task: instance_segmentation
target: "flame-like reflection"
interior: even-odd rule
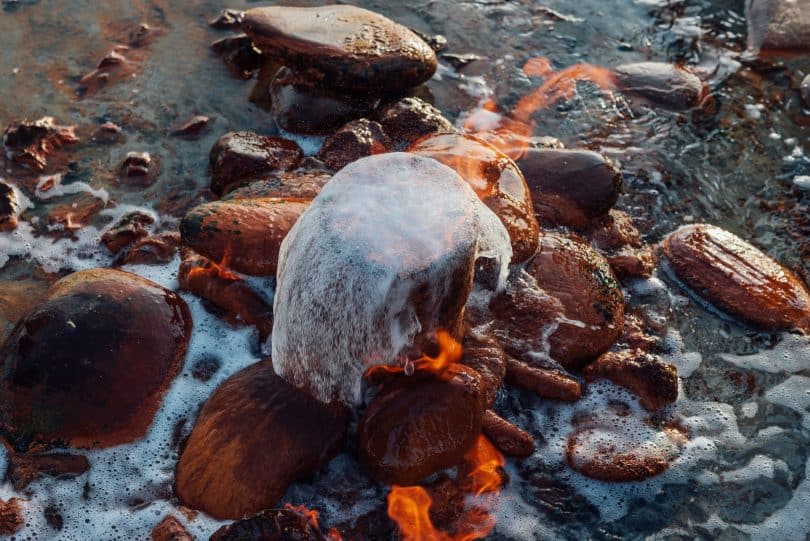
[[[304,505],[294,505],[290,503],[285,503],[284,508],[285,509],[292,511],[304,517],[313,528],[320,531],[319,520],[320,513],[317,510],[308,508]],[[325,535],[329,541],[344,541],[341,535],[335,528],[330,528]]]
[[[374,379],[380,372],[391,373],[405,373],[409,375],[415,371],[429,372],[434,374],[441,375],[446,371],[448,367],[460,361],[462,354],[461,344],[456,340],[445,330],[439,330],[436,335],[439,351],[435,358],[424,354],[418,359],[412,362],[408,361],[402,366],[377,365],[372,367],[366,371],[365,376]]]
[[[189,272],[188,276],[190,280],[201,276],[205,276],[214,278],[218,278],[229,281],[236,281],[241,279],[229,269],[232,251],[230,242],[225,247],[221,261],[218,263],[210,261],[209,266],[192,268]]]

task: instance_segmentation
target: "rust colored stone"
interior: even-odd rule
[[[506,358],[506,381],[512,385],[526,389],[543,398],[572,402],[579,400],[581,393],[581,386],[577,380],[556,370],[534,367],[512,358]]]
[[[332,135],[325,140],[317,156],[330,168],[335,171],[341,169],[346,165],[363,157],[387,152],[392,145],[379,123],[364,119],[360,119],[348,123],[343,126]]]
[[[583,374],[587,382],[602,378],[607,379],[629,390],[638,396],[643,407],[652,412],[676,401],[678,396],[678,375],[677,368],[673,365],[662,361],[658,356],[638,350],[626,350],[618,352],[608,352],[604,354],[584,369]]]
[[[530,434],[509,422],[504,419],[491,410],[487,410],[484,414],[482,428],[484,433],[501,452],[508,456],[523,458],[527,457],[533,454],[535,450],[535,443]]]
[[[212,176],[211,191],[219,195],[227,192],[230,186],[258,175],[274,173],[293,169],[302,159],[302,150],[295,142],[277,137],[264,136],[249,132],[229,132],[222,136],[212,148],[209,157]]]

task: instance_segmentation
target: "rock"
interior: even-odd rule
[[[461,72],[469,64],[482,59],[482,56],[472,53],[465,53],[461,54],[455,53],[441,53],[441,58],[449,63],[457,72]]]
[[[122,182],[130,186],[145,187],[151,186],[156,180],[160,172],[160,162],[157,157],[153,157],[147,152],[128,152],[125,158],[119,167],[119,177]]]
[[[620,280],[640,278],[643,279],[651,277],[655,269],[656,263],[656,259],[655,255],[651,249],[647,248],[637,249],[625,248],[611,254],[605,256],[616,277]]]
[[[505,354],[502,348],[493,340],[486,339],[472,334],[466,334],[462,343],[463,358],[462,356],[461,363],[473,369],[479,374],[481,381],[481,399],[484,408],[491,408],[502,385],[506,371]]]
[[[532,256],[537,248],[537,239],[539,232],[539,227],[533,214],[531,198],[527,184],[521,172],[513,161],[494,147],[469,135],[455,134],[437,134],[420,140],[411,148],[410,152],[435,159],[454,169],[475,191],[481,199],[501,220],[510,236],[513,253],[512,263],[520,263]]]
[[[241,370],[221,384],[203,407],[179,460],[176,471],[175,492],[183,503],[219,519],[236,519],[275,506],[295,479],[314,473],[337,453],[345,432],[348,418],[345,408],[321,403],[274,374],[270,360],[266,359]],[[268,450],[272,450],[272,459],[268,461]]]
[[[244,12],[240,10],[225,8],[215,18],[210,20],[208,24],[211,27],[220,30],[237,30],[241,28],[241,23],[244,16]]]
[[[245,12],[242,28],[261,51],[269,57],[282,59],[284,64],[295,70],[331,86],[355,89],[364,89],[385,93],[419,85],[433,75],[437,67],[435,52],[413,32],[383,16],[358,7],[342,5],[306,8],[279,6],[254,8]]]
[[[512,385],[525,389],[542,398],[570,402],[578,401],[581,396],[581,386],[577,380],[557,370],[534,367],[509,357],[506,362],[506,381]]]
[[[155,265],[168,263],[173,260],[181,244],[179,232],[171,231],[156,234],[141,238],[134,242],[126,252],[121,260],[121,264],[146,264]]]
[[[613,69],[618,86],[627,92],[635,94],[654,104],[673,110],[685,110],[701,106],[711,97],[708,87],[693,73],[687,69],[678,65],[661,62],[640,62],[621,65]]]
[[[244,35],[222,38],[213,42],[210,48],[218,55],[219,55],[231,73],[236,77],[244,79],[251,79],[254,70],[260,69],[265,62],[265,58],[262,54],[254,45],[250,38]]]
[[[44,220],[49,233],[53,235],[58,234],[72,235],[74,231],[82,228],[89,224],[95,216],[99,212],[105,207],[105,201],[89,193],[81,192],[76,194],[60,198],[58,203],[48,207]]]
[[[35,306],[16,326],[0,351],[0,360],[3,364],[0,403],[4,432],[17,449],[39,441],[44,444],[61,443],[74,447],[106,447],[132,441],[145,434],[164,394],[183,362],[191,330],[191,316],[185,303],[178,295],[136,275],[112,269],[94,269],[71,274],[53,285],[44,301]]]
[[[140,211],[134,211],[125,215],[114,225],[102,234],[101,241],[112,253],[117,253],[125,247],[137,240],[148,235],[147,225],[148,226],[154,223],[154,216]]]
[[[810,108],[810,74],[806,75],[800,85],[800,95],[802,99],[805,108]]]
[[[47,477],[64,479],[73,478],[86,472],[91,467],[86,456],[62,453],[40,454],[17,453],[10,450],[7,475],[15,491],[22,491],[32,482],[42,477]]]
[[[329,541],[333,538],[326,538],[306,517],[292,509],[271,509],[262,511],[251,517],[240,520],[229,525],[223,526],[212,535],[209,541]]]
[[[616,276],[621,280],[628,278],[649,278],[655,269],[656,259],[652,250],[643,246],[640,233],[636,228],[631,219],[626,213],[611,209],[608,214],[596,220],[588,234],[594,247],[598,249],[606,258]]]
[[[504,270],[512,253],[507,234],[499,220],[478,198],[471,188],[451,169],[431,159],[404,153],[388,153],[368,157],[355,161],[336,173],[282,242],[275,299],[275,318],[272,341],[274,367],[279,375],[326,401],[336,397],[349,404],[360,404],[362,375],[370,367],[419,357],[427,347],[435,344],[437,330],[445,330],[458,340],[461,336],[463,308],[472,286],[475,261],[479,253],[495,259]],[[315,327],[324,331],[312,334]]]
[[[319,170],[295,170],[293,171],[276,173],[263,180],[257,180],[230,192],[222,199],[227,200],[234,200],[264,198],[314,199],[332,177],[331,172]]]
[[[626,350],[618,352],[607,352],[585,368],[583,374],[587,382],[602,378],[610,380],[616,384],[626,388],[638,396],[643,407],[650,411],[655,411],[664,406],[676,402],[678,395],[678,375],[677,368],[672,364],[663,362],[658,356],[637,350]]]
[[[44,171],[48,165],[48,159],[65,146],[79,142],[75,132],[75,127],[58,125],[53,117],[46,116],[34,121],[23,120],[13,121],[4,132],[3,141],[7,158],[16,164],[38,172]]]
[[[796,329],[810,333],[810,293],[804,283],[793,273],[752,245],[733,234],[718,227],[705,224],[685,225],[669,235],[663,242],[663,252],[671,268],[679,279],[695,293],[730,315],[757,328],[768,331]]]
[[[212,175],[211,190],[219,196],[228,191],[228,187],[253,176],[289,170],[297,166],[303,155],[300,147],[294,142],[282,138],[259,135],[251,132],[229,132],[222,136],[212,148],[210,154],[210,162]]]
[[[756,53],[805,52],[810,51],[810,4],[802,0],[750,0],[747,5],[748,35],[748,51]]]
[[[454,364],[442,376],[422,375],[417,371],[413,376],[402,375],[385,385],[371,402],[361,419],[358,431],[358,452],[361,464],[378,483],[411,485],[436,472],[461,463],[467,450],[472,447],[480,433],[483,411],[479,397],[481,383],[478,374],[466,366]]]
[[[332,170],[339,170],[352,162],[364,157],[387,152],[393,146],[379,123],[365,119],[360,119],[348,123],[325,140],[317,156]]]
[[[537,148],[529,148],[517,161],[517,165],[524,174],[530,190],[536,216],[541,224],[553,227],[562,226],[585,229],[593,219],[604,216],[615,204],[623,184],[622,176],[618,169],[605,157],[592,151]]]
[[[11,231],[17,227],[17,217],[21,210],[17,198],[16,194],[12,186],[4,182],[0,181],[0,232]]]
[[[439,110],[430,104],[416,97],[407,97],[382,107],[378,113],[377,118],[394,145],[398,148],[404,149],[423,137],[435,133],[455,133],[456,129],[449,120],[445,118]]]
[[[11,536],[21,529],[25,524],[25,520],[23,516],[21,500],[18,498],[12,498],[8,500],[0,500],[0,535]]]
[[[501,452],[509,456],[524,458],[530,456],[534,453],[536,447],[533,438],[525,431],[503,419],[491,410],[487,410],[484,414],[482,425],[483,432]]]
[[[347,122],[371,114],[377,101],[376,97],[363,94],[356,91],[351,93],[337,91],[330,85],[322,86],[285,67],[277,72],[270,85],[271,112],[278,126],[290,132],[309,134],[328,134]]]
[[[6,338],[17,323],[31,307],[41,301],[46,295],[49,284],[38,280],[27,280],[3,280],[0,289],[0,345],[2,345]]]
[[[566,454],[569,465],[575,470],[589,477],[603,481],[614,482],[626,482],[641,481],[664,472],[679,455],[688,438],[684,430],[674,426],[666,426],[659,429],[646,423],[632,415],[603,414],[597,411],[597,419],[580,428],[569,437]]]
[[[208,116],[202,115],[195,115],[183,123],[172,130],[171,134],[178,137],[193,138],[199,136],[208,126],[211,120]]]
[[[258,199],[223,200],[202,204],[189,211],[181,221],[180,230],[183,244],[214,261],[221,261],[229,254],[228,266],[237,271],[253,275],[275,275],[277,267],[280,247],[283,239],[309,204],[308,200],[288,198],[266,198]]]
[[[104,144],[120,144],[126,141],[126,137],[123,132],[122,128],[113,122],[104,122],[96,129],[92,137],[92,141]]]
[[[168,514],[151,532],[151,541],[195,541],[178,519]]]

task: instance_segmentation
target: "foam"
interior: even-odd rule
[[[773,349],[747,355],[737,355],[725,354],[719,355],[723,360],[741,368],[758,370],[770,373],[789,373],[793,374],[801,371],[810,369],[810,338],[801,335],[785,334]]]

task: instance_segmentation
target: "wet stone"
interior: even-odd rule
[[[219,30],[239,30],[244,15],[244,11],[227,8],[221,11],[217,16],[209,21],[209,26]]]
[[[192,537],[181,523],[175,517],[168,515],[151,531],[151,541],[195,541]]]
[[[536,216],[542,225],[553,226],[567,226],[582,229],[587,228],[591,221],[607,214],[615,203],[622,188],[623,182],[621,173],[607,158],[595,152],[584,150],[530,148],[517,161],[517,165],[523,173],[529,186]]]
[[[682,226],[663,241],[663,252],[671,268],[677,277],[696,294],[730,315],[757,328],[768,331],[798,329],[806,333],[810,331],[810,293],[799,277],[754,246],[733,234],[718,227],[705,224]]]
[[[269,57],[282,58],[285,65],[312,78],[335,86],[384,93],[418,85],[430,78],[437,68],[437,59],[431,47],[410,30],[381,15],[358,7],[341,5],[306,8],[282,6],[261,7],[247,10],[241,26],[259,49]]]
[[[290,509],[269,509],[252,516],[222,527],[211,536],[210,541],[329,541],[304,515]]]
[[[12,498],[8,500],[0,500],[0,535],[11,536],[24,526],[25,522],[24,523],[22,500],[18,498]]]
[[[196,115],[191,118],[172,130],[172,135],[180,137],[191,138],[198,136],[209,126],[211,120],[208,116],[202,115]]]
[[[175,231],[164,232],[140,238],[134,242],[126,252],[121,260],[121,264],[146,264],[155,265],[168,263],[174,258],[178,251],[181,241],[179,233]]]
[[[17,217],[21,210],[18,203],[16,194],[12,186],[4,182],[0,181],[0,232],[14,230],[17,226]]]
[[[222,60],[234,76],[244,79],[250,79],[254,71],[260,69],[265,62],[265,59],[261,52],[254,46],[250,38],[244,35],[222,38],[213,42],[211,48]]]
[[[150,424],[164,393],[179,370],[185,355],[191,330],[191,316],[185,303],[178,295],[136,275],[112,269],[95,269],[71,274],[54,284],[43,301],[35,306],[16,326],[0,351],[0,360],[4,368],[0,399],[0,413],[5,434],[16,447],[21,450],[34,443],[51,444],[56,442],[74,447],[106,447],[132,441],[143,436]]]
[[[147,152],[128,152],[126,156],[119,167],[119,177],[122,182],[130,186],[145,187],[152,185],[156,181],[161,169],[160,164],[160,160]]]
[[[678,395],[678,375],[677,368],[673,365],[662,361],[658,356],[638,350],[627,350],[619,352],[608,352],[600,356],[597,360],[586,367],[582,374],[588,382],[603,378],[628,389],[639,397],[641,403],[645,409],[652,411],[657,410],[664,406],[676,402]]]
[[[363,157],[387,152],[392,144],[379,123],[364,118],[347,123],[325,141],[319,151],[318,156],[329,168],[336,171],[341,169],[348,164]]]
[[[312,199],[316,197],[332,176],[331,172],[318,169],[298,169],[290,172],[282,172],[271,175],[264,179],[251,182],[228,193],[223,199],[230,200],[265,198],[283,198]]]
[[[293,169],[302,159],[302,149],[294,142],[286,139],[261,135],[250,132],[229,132],[219,138],[211,150],[209,155],[212,176],[211,191],[219,195],[227,192],[229,187],[255,176]]]
[[[101,241],[112,253],[116,253],[128,245],[137,240],[148,235],[148,226],[154,223],[154,218],[152,215],[138,211],[134,211],[125,215],[115,224],[101,235]]]
[[[58,125],[53,117],[46,116],[34,121],[29,121],[25,119],[12,122],[6,129],[3,136],[3,144],[5,148],[7,157],[16,164],[38,172],[44,171],[48,164],[48,158],[64,146],[79,142],[74,127]]]
[[[90,464],[86,456],[62,453],[39,454],[17,453],[10,452],[7,476],[16,491],[24,490],[29,484],[40,478],[45,477],[64,479],[75,477],[84,473],[90,468]]]
[[[283,129],[294,133],[315,134],[325,134],[330,133],[347,122],[371,114],[377,101],[377,97],[365,95],[356,91],[349,93],[339,93],[329,85],[322,86],[287,68],[283,68],[277,72],[270,85],[271,110],[275,121]]]
[[[710,97],[708,88],[694,73],[678,65],[660,62],[641,62],[621,65],[613,69],[617,84],[624,90],[642,97],[652,103],[672,110],[685,110],[700,106]]]
[[[398,148],[406,148],[419,139],[432,133],[455,133],[456,129],[450,121],[446,119],[438,109],[418,97],[407,97],[390,104],[383,106],[377,114],[377,118],[387,134]]]
[[[797,53],[810,51],[810,4],[802,0],[751,0],[747,5],[748,25],[748,50],[754,53],[795,52]]]
[[[119,144],[125,142],[126,138],[121,127],[113,122],[105,122],[97,128],[92,137],[93,141],[104,144]]]

